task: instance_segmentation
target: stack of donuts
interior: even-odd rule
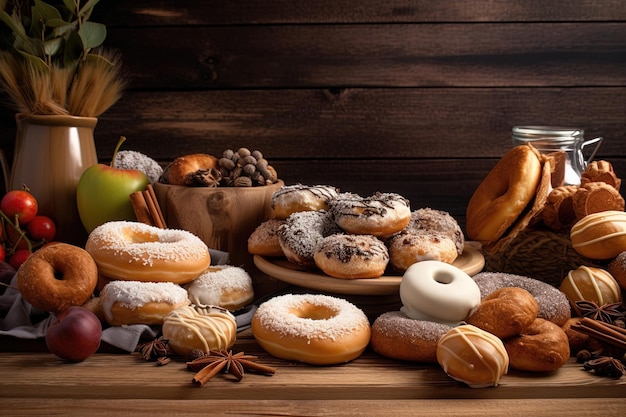
[[[382,276],[388,270],[395,273],[403,273],[413,263],[429,259],[437,260],[451,264],[463,252],[464,236],[460,227],[454,218],[446,212],[429,208],[411,211],[409,200],[395,193],[376,193],[367,197],[351,193],[341,193],[337,188],[326,185],[311,186],[296,184],[284,186],[273,194],[271,200],[273,218],[262,223],[251,235],[248,241],[248,252],[254,255],[271,256],[282,256],[294,264],[307,269],[317,269],[332,277],[344,279],[375,278]]]
[[[162,325],[163,336],[170,341],[170,345],[176,354],[186,355],[193,349],[211,350],[227,348],[233,344],[236,336],[236,322],[232,313],[252,302],[254,295],[251,277],[241,268],[229,265],[211,266],[209,249],[198,237],[184,230],[164,229],[137,222],[113,221],[99,226],[90,233],[84,249],[64,243],[51,244],[32,254],[17,272],[17,285],[24,299],[37,308],[56,314],[71,306],[82,306],[90,310],[107,326],[122,326],[135,324]]]

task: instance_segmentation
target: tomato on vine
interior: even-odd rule
[[[46,216],[40,215],[36,215],[27,225],[27,229],[28,233],[33,240],[42,240],[47,242],[51,242],[54,238],[56,234],[56,226],[53,220]]]
[[[0,202],[0,210],[13,221],[17,218],[20,225],[27,225],[37,214],[38,208],[38,204],[34,196],[26,190],[13,190],[6,193]]]

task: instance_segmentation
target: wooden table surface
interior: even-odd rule
[[[0,414],[13,416],[32,415],[150,415],[163,413],[167,415],[284,415],[401,416],[405,415],[522,416],[623,416],[626,409],[626,378],[616,379],[594,376],[573,360],[554,374],[540,375],[510,371],[496,388],[473,389],[452,380],[436,365],[411,364],[383,358],[369,350],[356,360],[342,365],[321,367],[283,361],[270,356],[259,347],[248,329],[239,334],[233,350],[259,355],[259,362],[278,368],[274,376],[247,373],[239,383],[228,374],[219,374],[202,388],[191,383],[193,372],[186,370],[184,362],[176,360],[164,366],[145,361],[137,354],[115,353],[97,353],[81,363],[66,363],[42,349],[34,348],[27,352],[18,352],[31,344],[11,339],[1,339],[0,370]]]

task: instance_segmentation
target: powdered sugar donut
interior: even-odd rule
[[[251,276],[242,268],[228,265],[221,266],[211,266],[197,278],[186,286],[190,301],[194,304],[199,305],[212,305],[221,307],[231,311],[235,311],[249,304],[254,299],[254,293]]]
[[[118,326],[132,324],[161,324],[165,316],[175,309],[190,304],[186,290],[179,286],[170,282],[110,281],[102,290],[99,298],[106,321],[113,326]]]
[[[256,255],[272,257],[280,257],[284,255],[283,251],[280,245],[278,234],[280,227],[285,223],[285,219],[270,219],[263,222],[258,226],[255,229],[249,237],[247,242],[248,246],[248,252],[253,255]]]
[[[339,227],[348,233],[357,234],[369,234],[379,237],[389,236],[402,230],[409,224],[411,214],[409,201],[400,195],[393,193],[378,193],[366,198],[352,193],[341,193],[334,199],[329,202],[329,211],[332,217]]]
[[[281,226],[278,232],[279,243],[286,258],[290,261],[298,265],[309,267],[315,267],[314,255],[317,244],[325,237],[340,231],[327,212],[323,211],[303,211],[294,213],[287,218],[285,224]]]
[[[389,247],[390,263],[396,271],[405,272],[412,264],[427,260],[434,260],[450,264],[454,262],[458,256],[458,253],[455,242],[448,236],[438,232],[419,231],[412,231],[402,232],[389,239]]]
[[[292,185],[286,185],[282,187],[273,194],[270,202],[272,210],[272,214],[274,218],[283,219],[294,213],[304,211],[310,211],[327,210],[329,201],[335,198],[338,194],[338,189],[334,187],[326,185],[319,185],[309,186],[301,184],[296,184]]]
[[[458,255],[463,254],[465,239],[462,230],[456,219],[447,212],[430,208],[420,208],[412,212],[410,221],[405,230],[409,231],[422,232],[429,234],[441,234],[449,238],[454,242]]]
[[[121,221],[112,221],[99,226],[90,233],[85,248],[95,260],[100,274],[106,278],[126,280],[160,282],[173,282],[179,284],[190,282],[201,274],[210,264],[210,256],[207,245],[199,238],[188,231],[171,229],[163,229],[137,222]]]
[[[551,321],[561,327],[571,316],[571,311],[569,302],[566,296],[558,289],[544,282],[527,277],[512,274],[492,272],[481,272],[472,277],[478,286],[481,294],[483,298],[489,295],[497,289],[505,287],[518,287],[526,290],[535,298],[539,306],[537,317]]]
[[[382,241],[375,237],[370,235],[333,234],[320,240],[317,245],[314,255],[315,264],[326,274],[333,277],[346,279],[367,278],[376,278],[382,276],[389,260],[388,250]]]
[[[362,311],[346,300],[324,295],[300,294],[288,294],[273,298],[260,305],[252,319],[252,329],[254,336],[261,347],[275,357],[288,360],[294,360],[317,365],[331,365],[350,361],[360,356],[369,343],[371,332],[368,319]]]

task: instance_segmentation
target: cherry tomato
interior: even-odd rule
[[[56,226],[53,220],[46,216],[40,215],[36,215],[27,225],[27,229],[28,233],[32,239],[37,241],[42,240],[49,242],[53,240],[56,234]]]
[[[0,208],[9,219],[14,220],[17,215],[19,224],[24,225],[28,224],[36,215],[38,210],[38,204],[34,196],[27,191],[19,190],[13,190],[6,193],[0,202]]]
[[[26,260],[31,254],[31,252],[26,249],[20,249],[15,252],[9,259],[9,263],[13,268],[17,270]]]
[[[4,262],[6,257],[6,252],[4,248],[4,246],[0,245],[0,262]]]

